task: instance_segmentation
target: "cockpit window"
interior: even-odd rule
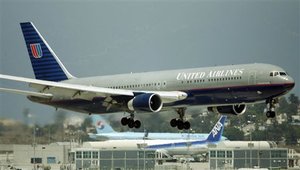
[[[270,72],[270,76],[272,77],[281,75],[279,76],[287,76],[287,73],[285,72],[272,71],[274,72]]]
[[[281,76],[285,76],[288,75],[284,72],[280,72],[280,73]]]

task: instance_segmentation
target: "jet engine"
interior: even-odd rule
[[[161,109],[163,104],[161,99],[159,95],[158,94],[150,93],[143,93],[145,94],[140,94],[136,96],[127,103],[129,110],[134,111],[138,111],[155,112],[159,112]]]
[[[240,115],[245,113],[246,109],[246,105],[242,104],[238,105],[234,105],[222,106],[208,107],[208,111],[209,111],[222,114],[229,114]]]

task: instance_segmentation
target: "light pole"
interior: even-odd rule
[[[33,150],[34,154],[33,152],[34,157],[33,158],[34,170],[36,170],[36,127],[34,123],[33,132]]]

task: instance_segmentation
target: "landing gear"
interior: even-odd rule
[[[274,118],[276,115],[275,109],[277,102],[278,104],[278,99],[268,99],[267,101],[266,99],[267,109],[266,116],[269,118]]]
[[[175,118],[170,121],[170,125],[173,127],[177,127],[180,130],[185,129],[187,129],[185,130],[190,129],[190,124],[189,122],[184,120],[184,117],[186,108],[179,108],[175,111],[179,114],[179,118]]]
[[[140,128],[141,124],[142,123],[138,120],[134,120],[134,115],[133,113],[128,117],[123,117],[121,120],[121,124],[124,126],[128,125],[129,128],[134,128],[132,127],[139,128]]]

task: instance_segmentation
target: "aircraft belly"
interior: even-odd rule
[[[203,106],[212,105],[224,105],[228,104],[247,103],[252,103],[264,100],[267,98],[274,97],[281,95],[286,87],[283,85],[255,85],[251,86],[228,87],[224,88],[216,88],[196,89],[183,91],[188,94],[188,97],[184,100],[168,104],[164,104],[165,107],[188,106],[189,105],[205,105]]]
[[[201,105],[203,106],[222,105],[226,105],[242,103],[252,103],[261,101],[267,98],[275,97],[281,95],[287,91],[291,87],[286,85],[273,85],[270,84],[266,85],[241,86],[235,87],[217,88],[195,89],[182,91],[188,94],[187,98],[183,100],[171,103],[164,103],[162,111],[167,110],[173,107],[180,107]],[[86,113],[108,113],[117,112],[128,111],[127,103],[130,99],[125,96],[117,96],[113,99],[116,103],[112,104],[105,102],[105,98],[101,97],[97,97],[92,100],[80,99],[81,98],[71,99],[58,99],[52,100],[31,96],[27,96],[31,101],[53,106],[58,108],[62,108],[74,111]]]

